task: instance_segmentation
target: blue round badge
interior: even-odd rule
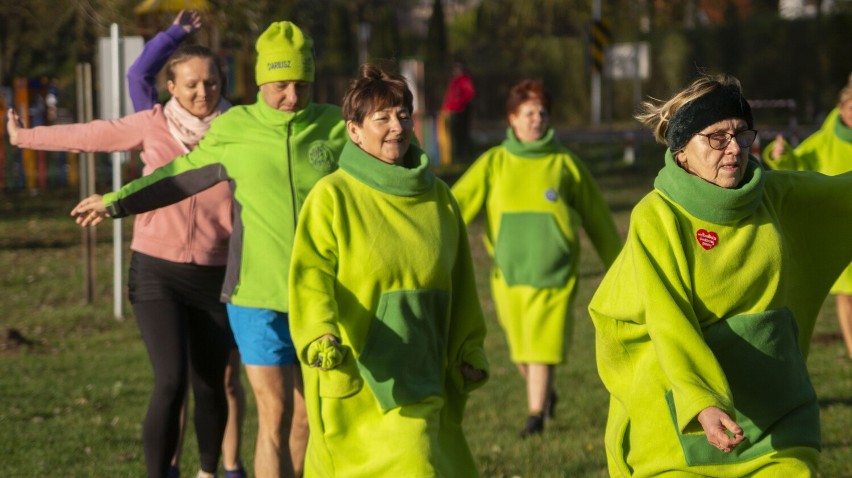
[[[557,192],[553,189],[548,189],[545,193],[545,197],[548,201],[552,202],[556,202],[558,198],[558,196]]]

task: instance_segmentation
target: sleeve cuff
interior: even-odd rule
[[[181,26],[172,24],[167,30],[166,29],[163,33],[176,43],[180,43],[187,37],[187,33],[183,29]]]
[[[452,366],[448,372],[451,380],[457,390],[462,393],[466,394],[484,385],[490,377],[489,366],[484,350],[481,348],[475,348],[464,352],[460,361]],[[485,377],[478,381],[469,381],[465,379],[461,372],[461,364],[466,363],[477,369],[481,370],[485,372]]]
[[[102,201],[105,207],[111,218],[122,218],[128,215],[121,207],[117,198],[115,198],[115,193],[109,193],[103,196]]]

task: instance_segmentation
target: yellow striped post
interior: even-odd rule
[[[590,38],[590,58],[592,67],[595,72],[599,73],[603,72],[605,57],[605,50],[611,41],[611,33],[607,22],[603,20],[594,20],[592,23]]]

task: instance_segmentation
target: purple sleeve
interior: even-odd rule
[[[158,95],[155,82],[156,76],[171,55],[186,37],[186,32],[178,25],[171,25],[167,30],[159,33],[148,42],[139,56],[130,67],[127,73],[128,89],[135,111],[140,111],[151,109],[158,101]]]

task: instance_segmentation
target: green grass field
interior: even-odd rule
[[[14,477],[144,477],[141,425],[151,386],[150,366],[138,331],[126,305],[128,318],[119,322],[112,317],[111,226],[98,228],[97,296],[94,305],[84,304],[81,232],[66,213],[76,202],[76,192],[64,191],[37,194],[7,193],[0,197],[0,281],[2,306],[0,329],[0,475]],[[497,323],[487,283],[488,260],[481,243],[482,224],[478,221],[471,226],[471,242],[477,267],[481,299],[489,327],[486,345],[492,368],[491,382],[471,396],[465,423],[468,437],[483,477],[607,477],[603,441],[608,396],[595,371],[593,329],[585,308],[604,270],[587,241],[584,249],[574,337],[567,363],[557,369],[557,390],[560,398],[556,419],[549,423],[544,435],[523,441],[516,436],[526,416],[524,383],[508,359],[505,339]],[[846,359],[831,298],[827,299],[818,321],[809,364],[821,404],[823,445],[821,477],[852,477],[852,361]],[[651,188],[653,172],[595,159],[617,157],[617,151],[570,145],[588,160],[614,212],[621,232],[625,234],[632,205]],[[256,428],[251,392],[244,433],[243,458],[250,465]],[[191,429],[187,437],[183,462],[183,476],[194,476],[198,466],[197,449]],[[131,221],[125,221],[125,229],[129,234]]]

